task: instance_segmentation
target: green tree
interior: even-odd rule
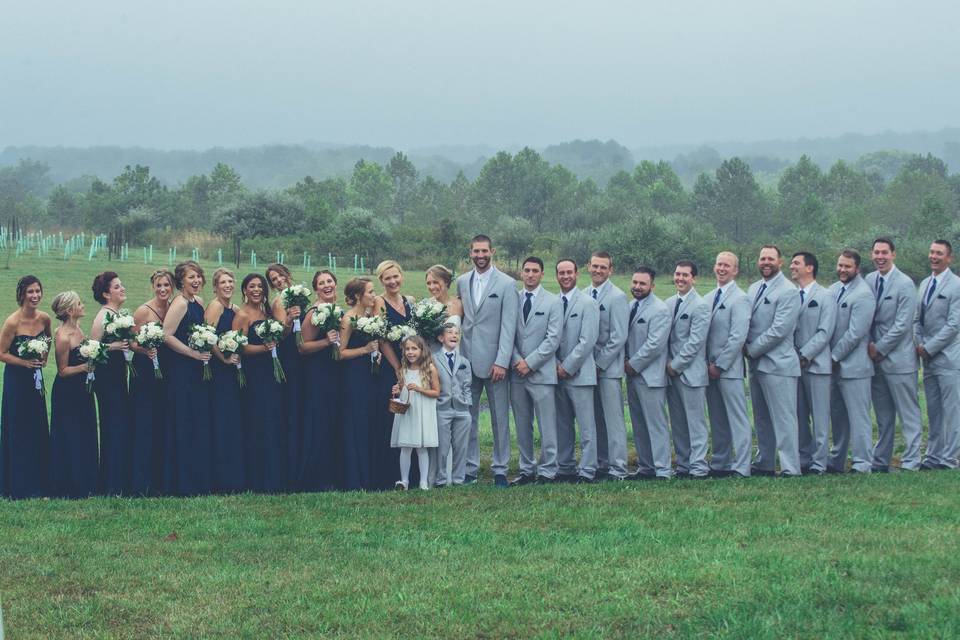
[[[703,174],[697,180],[694,189],[694,209],[700,218],[710,222],[717,231],[738,244],[742,244],[770,231],[771,223],[767,199],[757,183],[749,166],[739,158],[732,158],[722,162],[713,180]]]
[[[340,255],[349,255],[353,254],[365,257],[365,263],[371,268],[391,252],[391,230],[381,217],[370,211],[357,207],[349,207],[338,215],[334,223],[326,231],[324,238],[328,246],[334,248]]]
[[[402,225],[407,214],[413,210],[417,193],[418,172],[408,157],[401,152],[397,152],[391,159],[387,167],[387,172],[392,180],[393,185],[392,200],[392,219]]]
[[[350,205],[366,209],[381,216],[388,216],[392,209],[392,201],[393,183],[388,173],[378,164],[360,160],[355,166],[350,181],[348,191],[348,200]]]
[[[520,260],[524,258],[534,243],[537,234],[533,224],[527,219],[519,217],[504,217],[498,221],[496,232],[497,244],[513,261],[518,268]]]

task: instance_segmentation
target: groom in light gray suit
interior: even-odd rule
[[[845,469],[848,447],[852,457],[852,473],[870,473],[872,465],[872,422],[870,412],[870,385],[874,370],[867,349],[876,301],[871,290],[860,275],[860,254],[854,250],[848,249],[841,252],[837,262],[837,273],[839,280],[830,287],[829,292],[837,303],[837,317],[830,348],[833,365],[831,404],[831,419],[833,442],[827,472],[842,473]]]
[[[597,446],[593,396],[597,373],[594,357],[594,350],[599,330],[599,316],[596,302],[576,288],[578,271],[576,263],[568,258],[556,263],[556,277],[561,290],[561,302],[563,309],[563,321],[559,346],[556,353],[558,383],[556,401],[559,474],[566,481],[591,482],[595,479],[597,464]],[[580,427],[581,460],[578,468],[575,455],[576,435],[575,421]]]
[[[509,396],[507,373],[512,357],[518,307],[515,281],[491,264],[495,251],[489,236],[477,235],[470,242],[470,256],[476,268],[458,277],[457,283],[458,294],[463,304],[462,338],[460,347],[463,354],[472,364],[472,390],[471,423],[465,483],[476,481],[479,468],[478,422],[480,396],[485,388],[490,409],[493,438],[492,470],[496,486],[507,487],[506,473],[510,457]]]
[[[696,264],[689,260],[679,260],[675,268],[674,279],[677,293],[664,302],[672,314],[666,370],[670,378],[667,395],[676,460],[678,477],[707,478],[709,470],[706,458],[708,450],[708,429],[705,416],[706,390],[708,383],[706,349],[711,313],[710,305],[702,299],[694,288],[698,271]]]
[[[599,332],[594,354],[597,370],[597,383],[594,394],[594,403],[597,443],[597,477],[621,480],[627,477],[627,446],[622,385],[624,374],[624,348],[627,340],[629,305],[626,294],[609,280],[614,268],[612,259],[606,251],[597,251],[591,256],[589,269],[592,283],[582,291],[597,302],[599,314]]]
[[[798,389],[798,402],[799,448],[801,472],[819,475],[826,473],[829,460],[830,404],[833,365],[830,354],[830,342],[836,325],[836,304],[834,296],[816,281],[819,268],[817,257],[808,252],[797,252],[792,257],[790,266],[791,278],[798,285],[801,308],[794,336],[794,342],[800,362],[801,372]]]
[[[512,294],[520,299],[520,311],[514,320],[516,325],[511,377],[510,394],[518,442],[520,475],[511,482],[511,486],[555,481],[558,471],[557,445],[556,402],[555,396],[557,381],[556,353],[560,340],[563,313],[559,297],[547,291],[540,285],[543,275],[543,261],[536,257],[527,257],[522,266],[523,289]],[[533,423],[535,416],[540,431],[541,451],[539,462],[535,459]]]
[[[750,305],[745,293],[738,286],[735,280],[739,272],[739,259],[734,253],[723,251],[716,256],[714,270],[718,286],[704,297],[711,304],[711,317],[706,350],[709,381],[706,396],[709,413],[712,440],[711,475],[719,477],[735,476],[746,477],[750,475],[750,462],[752,443],[752,431],[747,412],[744,380],[745,374],[742,350],[748,332],[750,317]]]
[[[957,469],[957,451],[960,434],[960,280],[949,268],[952,261],[952,246],[947,240],[935,240],[931,245],[928,257],[933,272],[919,286],[914,328],[918,354],[923,362],[924,375],[923,379],[929,426],[927,448],[920,469]]]
[[[638,462],[637,472],[631,477],[638,480],[651,479],[665,480],[672,477],[670,435],[666,410],[666,388],[668,383],[666,372],[667,353],[671,321],[671,314],[666,305],[653,294],[656,272],[648,266],[640,266],[635,269],[630,289],[634,299],[630,306],[628,321],[629,331],[626,345],[624,369],[627,376],[628,401]]]
[[[758,455],[751,471],[752,475],[774,475],[777,451],[780,455],[781,476],[789,477],[801,475],[798,447],[797,398],[797,381],[800,375],[800,366],[794,347],[793,337],[799,313],[799,298],[796,289],[781,274],[782,254],[776,245],[765,245],[761,250],[757,263],[762,279],[752,284],[747,294],[752,307],[750,325],[744,351],[749,360],[750,372],[750,386],[758,444]]]
[[[875,371],[871,385],[872,400],[878,428],[878,438],[873,451],[873,471],[889,472],[894,445],[896,420],[898,413],[901,421],[905,447],[899,463],[902,470],[917,470],[920,465],[920,451],[922,432],[921,414],[918,399],[918,379],[919,361],[914,340],[913,323],[917,297],[916,288],[913,280],[895,266],[896,252],[893,240],[879,237],[873,243],[872,258],[876,270],[864,277],[874,294],[877,302],[867,351],[874,363]]]

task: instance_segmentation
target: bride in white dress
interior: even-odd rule
[[[445,305],[449,317],[447,323],[460,327],[463,314],[463,305],[459,298],[450,294],[449,289],[453,279],[453,273],[443,265],[435,265],[426,270],[426,286],[433,300]],[[435,341],[430,346],[434,353],[440,348],[439,342]]]

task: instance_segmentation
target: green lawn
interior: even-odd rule
[[[94,499],[82,501],[0,501],[0,594],[7,638],[116,637],[395,637],[496,638],[561,637],[905,637],[960,637],[959,473],[953,471],[848,477],[612,483],[498,490],[489,485],[409,493],[210,497],[191,499]],[[32,271],[44,280],[47,304],[56,291],[74,287],[90,302],[89,283],[104,263],[16,260],[11,271],[0,271],[0,314],[12,311],[16,277]],[[119,269],[134,305],[148,297],[147,266],[128,262]],[[406,287],[412,295],[423,295],[422,273],[411,273]],[[485,421],[480,441],[489,464],[490,435]]]

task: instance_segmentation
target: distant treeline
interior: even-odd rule
[[[890,235],[898,241],[899,265],[916,276],[925,271],[927,247],[932,238],[960,239],[960,175],[949,175],[946,162],[938,156],[876,151],[850,163],[840,160],[825,170],[805,156],[779,169],[775,181],[759,181],[749,161],[736,157],[720,160],[715,169],[699,173],[688,187],[671,163],[643,161],[631,169],[617,169],[605,183],[582,178],[564,164],[551,163],[539,152],[526,148],[516,153],[499,152],[483,163],[474,179],[461,172],[447,182],[427,175],[405,154],[355,162],[346,176],[325,177],[302,176],[288,188],[251,189],[235,167],[219,162],[210,172],[192,175],[174,187],[162,183],[146,165],[131,165],[109,180],[95,178],[56,184],[46,163],[28,159],[0,169],[0,222],[16,221],[22,228],[79,229],[108,234],[119,242],[165,244],[189,229],[217,234],[227,255],[244,250],[350,254],[365,256],[368,265],[387,255],[421,267],[437,261],[455,265],[464,257],[467,238],[480,230],[493,236],[502,257],[515,262],[532,251],[548,257],[567,256],[584,262],[592,249],[605,248],[622,267],[642,262],[669,269],[679,257],[690,257],[707,268],[721,247],[740,252],[748,272],[759,243],[775,240],[786,251],[813,250],[829,265],[843,247],[869,248],[874,235]]]

